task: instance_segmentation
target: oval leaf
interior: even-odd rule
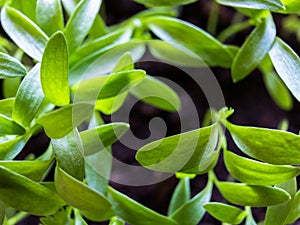
[[[285,43],[281,40],[282,39],[277,38],[274,44],[269,53],[270,57],[275,68],[278,74],[285,84],[298,101],[300,101],[300,92],[298,86],[299,88],[300,82],[300,60],[296,53]]]
[[[236,207],[222,203],[216,202],[209,202],[211,203],[207,203],[203,206],[205,210],[207,210],[208,213],[220,221],[225,223],[234,224],[240,224],[244,219],[247,215],[248,214],[244,211]]]
[[[25,76],[27,74],[27,70],[23,64],[22,64],[16,59],[6,54],[2,53],[0,53],[0,79],[6,78],[21,77]]]
[[[69,104],[70,100],[70,90],[68,82],[68,52],[66,40],[63,33],[59,31],[52,36],[49,40],[47,44],[42,58],[41,69],[41,82],[44,93],[46,98],[52,103],[57,106],[61,106]]]
[[[275,39],[276,35],[276,28],[273,20],[271,15],[270,15],[260,23],[253,31],[247,39],[237,54],[233,62],[232,67],[232,77],[234,82],[237,82],[243,79],[253,71],[256,67],[264,58],[269,51]]]
[[[227,169],[233,177],[244,183],[255,185],[273,185],[277,184],[282,183],[297,176],[300,172],[300,168],[291,166],[278,165],[274,165],[260,162],[242,157],[228,151],[224,151],[224,158],[225,164]]]
[[[281,0],[239,0],[215,0],[220,4],[229,6],[234,7],[246,8],[263,10],[263,9],[267,10],[271,10],[275,11],[285,9],[285,8]]]
[[[246,206],[261,207],[275,205],[286,202],[291,198],[289,194],[285,191],[281,189],[276,187],[249,185],[241,183],[222,182],[218,182],[217,187],[225,199],[226,198],[230,202],[234,204]]]
[[[300,157],[299,153],[300,145],[300,137],[292,133],[284,131],[253,127],[241,126],[235,125],[228,122],[226,125],[233,139],[236,144],[243,152],[249,156],[267,163],[283,165],[287,165],[300,164]]]
[[[197,167],[203,162],[211,155],[215,148],[217,144],[218,137],[217,130],[217,126],[215,123],[214,125],[207,127],[202,128],[184,133],[172,136],[159,140],[153,142],[146,145],[139,149],[136,155],[136,158],[140,164],[147,168],[154,170],[165,172],[172,172],[185,171],[192,168]]]
[[[0,136],[9,135],[21,135],[25,133],[25,129],[12,120],[8,118],[7,117],[0,114]]]
[[[1,12],[1,22],[3,27],[6,32],[15,43],[27,54],[34,59],[40,61],[45,47],[48,39],[47,35],[35,24],[29,19],[21,13],[15,9],[5,5]]]

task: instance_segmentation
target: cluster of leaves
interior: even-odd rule
[[[271,12],[286,14],[300,14],[300,3],[296,0],[217,0],[213,4],[233,7],[240,13],[247,16],[248,20],[232,26],[225,30],[216,38],[207,32],[187,22],[174,18],[177,13],[172,7],[191,3],[197,0],[135,0],[150,8],[117,25],[107,27],[99,14],[102,0],[23,0],[1,1],[1,25],[11,41],[1,37],[0,76],[3,80],[3,98],[0,103],[0,224],[14,224],[26,214],[41,215],[41,223],[46,225],[69,224],[87,224],[84,218],[94,221],[109,221],[113,225],[128,223],[138,225],[162,224],[167,225],[197,225],[206,212],[224,223],[239,224],[245,219],[247,225],[256,225],[251,213],[251,207],[267,207],[264,224],[280,225],[295,222],[300,216],[300,199],[296,179],[300,169],[295,165],[300,164],[300,136],[285,131],[234,125],[226,120],[234,111],[225,109],[212,113],[211,122],[208,126],[153,142],[141,148],[135,156],[141,165],[151,170],[174,173],[180,180],[171,200],[167,217],[145,207],[114,189],[108,184],[112,160],[110,146],[128,130],[129,125],[123,122],[104,124],[99,113],[112,114],[122,106],[128,95],[133,95],[146,103],[167,111],[176,111],[180,109],[180,100],[176,93],[165,84],[139,69],[134,69],[134,63],[143,56],[147,46],[153,56],[162,61],[176,65],[193,67],[216,66],[231,69],[233,82],[241,81],[256,68],[262,72],[266,86],[272,97],[281,108],[288,110],[292,107],[292,95],[300,101],[300,60],[296,53],[276,35],[276,29]],[[38,159],[14,160],[31,137],[43,129],[51,140],[48,148]],[[241,47],[226,45],[222,42],[231,35],[250,26],[255,27]],[[213,172],[222,150],[227,171],[239,182],[219,181]],[[189,182],[192,177],[206,173],[210,174],[206,187],[191,199]],[[227,149],[224,127],[228,129],[238,148],[252,159],[235,154]],[[229,203],[209,202],[214,185]],[[54,182],[43,182],[51,167],[55,167]],[[22,212],[11,218],[11,208]],[[84,123],[84,129],[76,129]]]

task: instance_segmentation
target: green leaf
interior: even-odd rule
[[[46,133],[50,138],[54,139],[58,139],[63,137],[72,131],[75,127],[79,126],[82,122],[90,118],[93,112],[93,106],[89,104],[85,103],[76,103],[78,104],[73,104],[46,114],[38,118],[36,122],[40,124],[44,127]]]
[[[35,24],[29,19],[21,13],[15,9],[5,5],[1,12],[1,22],[4,29],[11,39],[27,54],[34,59],[40,61],[45,47],[48,39],[47,35]]]
[[[98,14],[102,0],[82,0],[77,6],[76,8],[72,14],[67,24],[65,29],[65,33],[70,53],[74,52],[81,44],[84,40],[85,38],[92,26],[96,16]]]
[[[286,224],[290,224],[294,222],[298,219],[300,218],[300,191],[297,191],[297,192],[293,198],[291,209],[291,210],[288,215],[288,216],[285,221]]]
[[[202,205],[210,201],[211,196],[213,187],[212,182],[209,181],[206,187],[184,205],[177,209],[171,216],[171,218],[175,220],[177,224],[184,225],[197,225],[205,214],[205,210]]]
[[[227,68],[231,66],[232,62],[232,57],[229,51],[217,40],[209,34],[197,27],[189,23],[182,21],[178,19],[160,16],[156,16],[148,18],[145,22],[154,34],[163,40],[169,43],[174,45],[178,45],[188,49],[196,53],[206,63],[210,66],[222,66]]]
[[[64,224],[69,225],[70,223],[70,218],[69,213],[70,215],[69,209],[62,209],[53,215],[46,217],[40,218],[40,222],[41,221],[43,225],[53,225]]]
[[[282,189],[276,187],[249,185],[241,183],[223,182],[217,182],[217,187],[225,199],[234,204],[246,206],[261,207],[269,206],[274,205],[280,204],[288,201],[291,197],[287,192]]]
[[[115,214],[112,212],[111,205],[102,194],[91,189],[83,183],[75,179],[69,175],[59,167],[56,167],[55,176],[55,186],[58,193],[68,204],[84,212],[95,214],[97,215],[97,219],[102,220],[107,220]]]
[[[161,109],[168,111],[179,111],[181,106],[180,98],[179,97],[176,92],[172,90],[169,86],[159,80],[155,78],[150,76],[146,76],[144,80],[138,85],[129,92],[131,93],[144,102],[154,106]]]
[[[45,187],[27,178],[0,166],[0,177],[1,181],[0,186],[0,199],[9,206],[19,210],[27,212],[31,214],[38,215],[50,215],[55,213],[58,209],[64,205],[64,202],[56,194]]]
[[[55,105],[60,106],[69,104],[70,100],[70,90],[68,82],[68,50],[66,40],[62,32],[58,31],[50,38],[47,44],[42,58],[41,69],[41,82],[43,90],[47,99]]]
[[[190,67],[206,67],[206,64],[202,61],[200,57],[198,56],[193,52],[188,49],[182,48],[182,47],[170,44],[167,42],[159,40],[151,40],[147,42],[150,51],[153,56],[158,59],[168,63],[172,65],[176,65]]]
[[[300,168],[291,166],[279,165],[274,165],[260,162],[242,157],[235,154],[226,150],[224,153],[224,159],[226,167],[230,174],[241,182],[254,185],[272,185],[282,183],[287,181],[300,174]]]
[[[148,7],[152,7],[173,6],[184,5],[192,3],[198,1],[196,0],[175,0],[171,1],[165,0],[133,0],[136,2],[143,4]]]
[[[264,58],[267,54],[272,46],[276,36],[276,28],[273,20],[271,15],[269,15],[254,29],[241,48],[234,59],[232,66],[232,77],[234,82],[237,82],[243,79],[253,71],[257,66]]]
[[[76,100],[86,100],[90,101],[90,100],[94,101],[97,99],[103,99],[117,96],[118,95],[129,90],[134,87],[144,79],[145,75],[145,71],[141,70],[128,70],[130,71],[125,71],[102,76],[81,81],[73,86],[72,89]]]
[[[12,112],[14,104],[15,99],[13,98],[8,98],[0,100],[0,114],[1,114],[8,117],[12,117]]]
[[[173,193],[170,203],[168,211],[168,215],[170,215],[174,213],[178,208],[187,203],[190,199],[190,179],[187,177],[183,177],[185,178],[180,179],[179,183],[177,184],[176,188]]]
[[[83,218],[80,213],[80,211],[75,209],[74,212],[75,219],[74,217],[75,221],[75,224],[73,225],[88,225],[87,223]]]
[[[247,215],[248,213],[245,223],[245,225],[257,225],[257,224],[254,218],[253,217],[252,213],[251,208],[247,206],[246,209]]]
[[[108,190],[107,196],[113,206],[113,209],[116,214],[117,215],[127,222],[133,225],[149,225],[158,224],[171,225],[175,225],[177,224],[174,220],[160,214],[148,208],[129,198],[125,195],[121,193],[110,187],[108,187],[107,192]]]
[[[52,139],[51,141],[54,153],[56,157],[58,163],[61,168],[67,173],[71,176],[79,180],[83,180],[84,176],[84,165],[83,148],[80,137],[78,132],[75,128],[73,131],[64,137],[60,139]]]
[[[3,141],[0,142],[0,159],[3,160],[8,160],[12,159],[18,155],[21,152],[29,138],[24,136],[21,136],[10,139]]]
[[[8,118],[5,116],[0,114],[0,136],[9,135],[21,135],[25,133],[25,129],[9,118]]]
[[[297,0],[282,0],[283,3],[285,7],[285,10],[280,12],[287,13],[297,13],[299,16],[300,12],[300,2]]]
[[[28,161],[24,160],[18,161],[0,161],[0,166],[3,167],[28,178],[34,181],[41,181],[41,180],[53,161],[53,159],[49,159],[51,160],[39,161]]]
[[[21,77],[25,76],[27,74],[27,70],[23,64],[22,64],[16,59],[6,54],[2,53],[0,53],[0,79],[6,78]]]
[[[232,224],[240,224],[244,219],[247,215],[248,214],[244,211],[236,207],[222,203],[216,202],[209,202],[211,203],[207,203],[203,206],[207,212],[215,218],[222,222]]]
[[[4,98],[8,98],[15,97],[18,90],[19,86],[21,82],[21,77],[16,77],[14,78],[4,79],[2,83],[3,88],[2,86],[3,94]]]
[[[299,102],[300,100],[300,92],[298,86],[299,88],[300,82],[300,60],[296,53],[285,43],[280,39],[276,37],[276,40],[274,44],[269,53],[269,55],[276,70],[278,74],[287,87],[295,97]]]
[[[11,0],[11,1],[9,5],[13,8],[19,11],[23,14],[29,18],[33,21],[37,20],[36,19],[36,15],[35,13],[36,7],[36,0],[28,0],[24,1],[16,0]]]
[[[158,140],[148,144],[139,149],[136,155],[136,158],[140,164],[147,168],[154,170],[165,172],[178,172],[187,170],[192,168],[197,167],[202,163],[211,155],[215,148],[217,144],[218,136],[217,129],[217,125],[215,124],[211,126],[198,129],[183,133]]]
[[[272,10],[274,11],[281,10],[285,8],[281,0],[239,0],[216,0],[218,3],[224,5],[234,7],[246,8],[263,10]]]
[[[114,97],[97,100],[95,106],[95,110],[101,111],[103,113],[107,115],[111,115],[112,114],[121,108],[125,101],[128,95],[128,92],[124,92]]]
[[[23,80],[18,90],[15,100],[12,116],[13,120],[21,124],[25,127],[30,127],[31,122],[37,114],[42,104],[44,99],[44,95],[42,89],[40,81],[40,64],[36,64],[36,65],[28,74]]]
[[[104,149],[115,142],[122,136],[126,133],[129,128],[129,125],[125,123],[110,123],[112,124],[107,124],[99,126],[95,128],[81,132],[80,134],[82,142],[84,149],[84,154],[85,156],[93,154],[99,151]]]
[[[113,73],[120,72],[128,70],[133,70],[134,68],[134,62],[130,52],[127,52],[125,53],[121,56],[119,60],[115,66],[112,71]]]
[[[113,217],[110,221],[109,225],[125,225],[125,222],[122,220],[116,217]]]
[[[267,163],[283,165],[287,165],[300,164],[300,157],[298,153],[300,146],[300,138],[299,136],[289,132],[279,130],[275,130],[264,128],[241,126],[235,125],[228,122],[226,125],[235,143],[243,152],[249,156]]]
[[[3,223],[5,219],[6,214],[5,213],[6,209],[5,211],[6,207],[5,209],[5,204],[0,201],[0,224],[4,224]]]
[[[37,0],[36,11],[36,21],[40,28],[42,28],[45,33],[50,36],[54,33],[59,30],[63,30],[64,26],[64,22],[63,13],[60,1],[58,0]]]

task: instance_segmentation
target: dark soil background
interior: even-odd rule
[[[234,123],[242,125],[248,125],[272,128],[276,128],[282,119],[288,119],[290,123],[289,130],[296,133],[300,130],[300,104],[295,99],[293,109],[288,112],[281,110],[272,100],[268,94],[262,80],[261,75],[257,70],[241,82],[234,84],[231,79],[230,71],[219,68],[212,68],[213,71],[222,89],[227,106],[235,109],[235,114],[229,119]],[[171,195],[178,181],[174,176],[162,182],[149,186],[135,187],[111,183],[112,186],[134,199],[148,207],[162,214],[166,214]],[[164,119],[168,126],[168,134],[177,134],[180,130],[180,126],[179,119],[176,113],[169,113],[158,110],[140,102],[134,106],[131,112],[130,121],[132,131],[140,137],[146,137],[149,135],[148,122],[153,118],[158,116]],[[198,111],[200,119],[202,119],[208,107],[205,97],[198,89],[194,89],[192,81],[179,74],[174,72],[174,68],[162,65],[158,67],[152,67],[148,65],[139,65],[151,70],[151,73],[168,78],[173,80],[187,91],[193,99]],[[121,22],[145,8],[141,5],[135,3],[130,0],[105,0],[106,21],[109,26]],[[181,18],[202,28],[206,29],[209,12],[211,5],[211,1],[203,0],[197,1],[199,2],[182,7],[180,17]],[[118,159],[124,162],[135,165],[136,162],[134,158],[135,152],[120,143],[116,143],[113,147],[114,156]],[[218,32],[230,25],[235,12],[231,8],[225,7],[221,7],[218,29]],[[275,15],[275,19],[278,29],[278,35],[282,37],[287,43],[291,45],[296,52],[299,51],[300,47],[294,35],[286,36],[284,31],[280,30],[281,26],[282,15]],[[204,175],[196,178],[191,181],[191,190],[193,196],[197,193],[205,186],[207,177],[208,176]],[[47,139],[43,135],[39,135],[30,142],[27,146],[25,152],[31,151],[39,146],[47,146]],[[229,44],[241,45],[251,30],[247,30],[226,41]],[[220,161],[215,169],[215,171],[219,179],[226,180],[228,175],[220,156]],[[203,225],[216,224],[221,224],[206,214],[203,220],[199,224]],[[261,209],[254,210],[256,220],[259,221],[264,218],[264,211]],[[38,224],[38,219],[30,218],[19,224]],[[225,201],[216,190],[213,196],[213,201]],[[237,150],[236,146],[229,140],[229,149],[233,150]],[[106,121],[110,120],[109,116],[104,116]],[[93,224],[108,224],[106,223],[90,223]]]

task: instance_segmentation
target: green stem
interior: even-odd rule
[[[207,30],[210,34],[215,35],[216,33],[218,21],[219,13],[219,4],[218,4],[214,1],[213,0],[210,12],[208,19],[207,26]]]
[[[223,42],[228,39],[228,38],[245,29],[251,26],[251,25],[248,20],[244,22],[238,23],[230,26],[221,32],[217,37],[218,40],[222,42]]]
[[[18,213],[14,216],[12,218],[8,219],[7,224],[11,225],[15,225],[16,224],[27,217],[29,214],[25,212],[20,212]]]

